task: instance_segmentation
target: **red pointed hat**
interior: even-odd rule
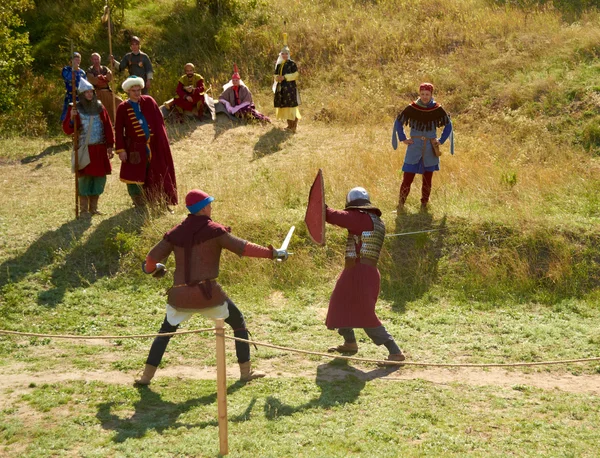
[[[198,189],[194,189],[189,192],[186,196],[186,206],[188,210],[192,215],[200,211],[214,200],[215,198],[204,192]]]
[[[235,63],[234,66],[234,72],[231,77],[232,81],[234,79],[241,79],[238,69],[237,65]]]

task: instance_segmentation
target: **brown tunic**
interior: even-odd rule
[[[221,305],[228,297],[216,280],[219,273],[219,269],[221,250],[226,249],[241,256],[248,241],[236,237],[228,233],[224,234],[192,246],[192,258],[190,264],[190,286],[186,285],[185,276],[185,247],[176,246],[164,239],[152,248],[148,255],[153,259],[161,261],[165,259],[174,251],[175,257],[174,285],[168,292],[168,304],[175,308],[188,309],[199,309]]]

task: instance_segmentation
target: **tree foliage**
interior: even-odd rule
[[[24,24],[20,14],[33,7],[31,0],[3,0],[0,8],[0,112],[9,111],[14,105],[16,96],[18,92],[18,85],[20,80],[32,61],[30,53],[29,36],[27,32],[22,30]]]

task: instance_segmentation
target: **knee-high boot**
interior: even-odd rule
[[[89,197],[87,196],[79,196],[79,206],[80,216],[83,217],[88,217],[90,216],[89,209]]]

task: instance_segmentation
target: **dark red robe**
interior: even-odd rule
[[[165,200],[169,204],[175,205],[178,203],[174,165],[162,114],[155,100],[151,96],[141,95],[138,103],[150,130],[150,137],[147,139],[141,126],[129,101],[122,102],[118,107],[115,126],[116,142],[116,153],[127,152],[127,160],[121,163],[120,178],[125,183],[143,185],[145,195],[151,201]]]
[[[110,174],[112,170],[110,161],[107,152],[107,148],[114,146],[114,138],[112,124],[110,120],[109,115],[106,109],[102,106],[102,111],[98,114],[103,125],[104,130],[105,144],[88,145],[90,159],[90,163],[85,167],[79,171],[79,175],[84,175],[101,177]],[[78,128],[78,135],[81,131],[81,121],[78,113],[75,119],[75,123],[71,126],[71,115],[72,105],[69,105],[66,115],[62,125],[63,131],[68,135],[73,135],[76,124]]]
[[[380,274],[376,266],[358,263],[351,267],[345,268],[339,276],[330,300],[326,323],[327,329],[346,328],[371,328],[381,326],[381,321],[376,317],[375,308],[380,288]],[[373,230],[373,222],[367,213],[355,210],[338,211],[326,208],[326,222],[348,229],[351,234],[359,235],[363,232]]]

